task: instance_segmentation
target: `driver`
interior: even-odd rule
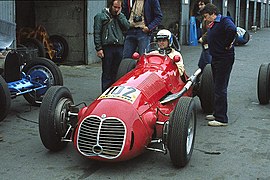
[[[176,63],[181,77],[183,75],[185,70],[184,67],[183,59],[181,54],[173,48],[172,49],[173,39],[172,33],[168,30],[164,29],[161,30],[159,30],[155,38],[158,44],[159,48],[160,48],[165,51],[166,55],[173,59],[175,55],[176,55],[180,56],[180,60],[181,61],[177,62]]]

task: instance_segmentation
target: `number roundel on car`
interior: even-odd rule
[[[109,88],[97,99],[104,99],[108,98],[119,99],[127,101],[133,104],[136,100],[141,92],[141,91],[133,87],[125,86],[113,86]]]

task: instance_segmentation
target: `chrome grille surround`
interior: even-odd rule
[[[79,126],[77,140],[77,148],[82,155],[87,156],[97,156],[108,159],[114,159],[118,157],[122,152],[125,144],[126,134],[126,127],[122,120],[114,117],[107,117],[103,118],[94,115],[90,115],[83,120]]]

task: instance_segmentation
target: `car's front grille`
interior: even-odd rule
[[[78,149],[83,155],[88,156],[99,156],[104,158],[113,159],[119,156],[123,150],[126,134],[126,128],[124,124],[121,120],[112,117],[103,119],[99,117],[95,116],[89,116],[83,120],[79,127],[78,134],[77,145]]]

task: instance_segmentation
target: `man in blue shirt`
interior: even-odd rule
[[[207,115],[205,119],[212,120],[208,122],[208,126],[225,126],[228,124],[227,107],[228,109],[227,96],[227,89],[229,81],[231,71],[234,63],[235,57],[234,47],[233,45],[237,32],[235,24],[231,20],[231,18],[224,16],[220,14],[218,9],[215,5],[208,3],[201,12],[201,13],[207,21],[210,21],[207,38],[209,47],[209,51],[212,56],[212,61],[211,65],[213,74],[214,86],[214,94],[215,92],[214,101],[214,110],[213,115]]]
[[[123,4],[123,8],[122,12],[130,22],[130,29],[127,31],[124,46],[123,54],[123,58],[128,58],[132,57],[132,55],[137,49],[138,47],[139,54],[143,54],[145,50],[150,42],[151,38],[151,34],[154,29],[159,25],[160,25],[163,15],[161,11],[159,0],[124,0]]]

